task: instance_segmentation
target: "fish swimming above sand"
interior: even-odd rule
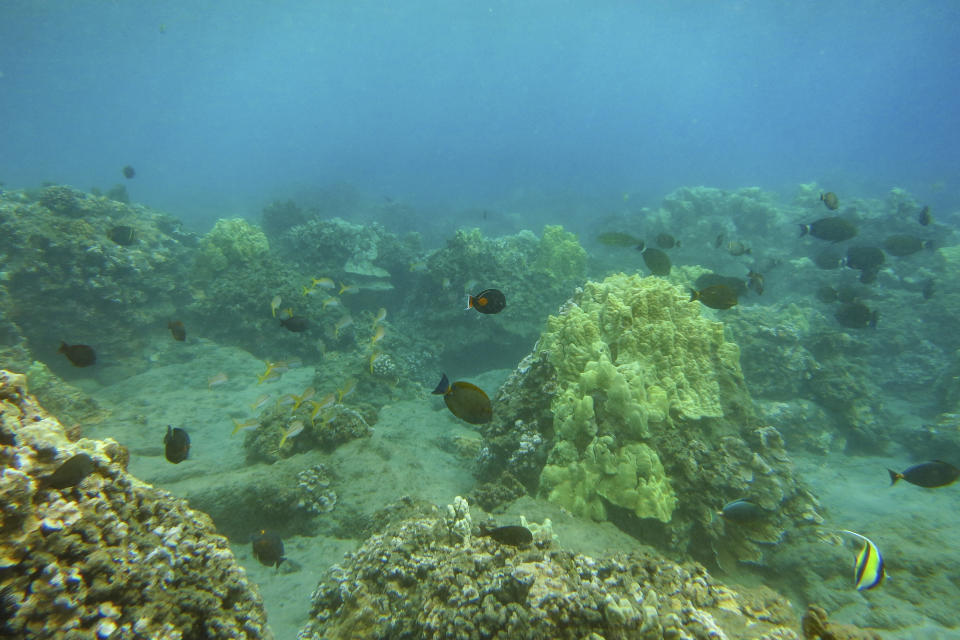
[[[891,486],[901,479],[914,485],[926,488],[935,488],[947,486],[956,482],[960,475],[960,469],[949,463],[938,460],[934,460],[914,465],[899,473],[888,468],[888,472],[891,480]]]
[[[444,373],[440,382],[432,393],[436,395],[442,395],[446,405],[453,415],[471,424],[484,424],[492,420],[492,407],[488,396],[482,389],[468,382],[458,381],[451,384]]]
[[[170,463],[178,464],[188,458],[190,445],[190,440],[186,430],[179,428],[174,428],[169,424],[167,431],[163,440],[165,447],[165,457]]]
[[[505,296],[500,290],[494,289],[486,289],[475,296],[471,295],[467,295],[467,306],[465,310],[473,309],[484,314],[496,314],[503,310],[506,305]]]
[[[281,296],[275,295],[272,299],[270,303],[271,310],[273,317],[277,317],[277,311],[280,307],[282,300]]]
[[[275,533],[264,530],[260,530],[258,533],[251,536],[252,549],[254,557],[262,564],[266,566],[274,566],[278,567],[285,560],[284,555],[284,547],[281,537]]]
[[[841,530],[841,532],[851,535],[862,541],[864,545],[855,558],[854,567],[854,583],[857,591],[869,590],[879,586],[885,577],[885,565],[881,554],[875,544],[865,536],[849,530]]]
[[[235,435],[239,432],[244,431],[251,431],[256,429],[259,427],[260,423],[258,418],[252,418],[242,422],[233,418],[234,428],[231,433],[231,436]]]
[[[741,241],[734,240],[729,242],[726,247],[728,253],[735,257],[752,254],[752,249]]]
[[[290,424],[287,428],[282,430],[282,435],[278,445],[278,449],[282,448],[288,439],[294,438],[303,432],[304,424],[302,421],[298,420]]]
[[[905,257],[918,252],[923,249],[934,249],[934,242],[929,240],[925,241],[911,235],[905,234],[889,235],[884,241],[884,250],[892,255],[896,257]]]
[[[91,366],[96,363],[96,355],[94,349],[87,345],[79,344],[70,345],[62,341],[57,353],[63,353],[71,363],[77,367],[86,367]]]
[[[208,389],[212,389],[216,387],[220,386],[228,382],[229,378],[227,374],[222,371],[207,379],[208,385]]]
[[[306,317],[302,316],[291,315],[290,317],[280,319],[280,325],[289,331],[298,333],[306,331],[309,329],[309,322]]]

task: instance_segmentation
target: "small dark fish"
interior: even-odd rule
[[[724,243],[725,237],[725,233],[721,233],[716,236],[714,243],[714,248],[719,249]]]
[[[850,268],[866,271],[878,269],[885,261],[885,255],[883,251],[876,247],[868,247],[858,246],[856,247],[849,247],[847,253],[845,261],[845,265]]]
[[[884,249],[889,253],[897,257],[903,257],[914,254],[922,249],[932,249],[935,244],[931,241],[924,241],[912,235],[901,234],[887,237],[884,243]]]
[[[863,289],[854,285],[842,285],[837,290],[837,299],[843,303],[852,303],[858,301],[859,298],[867,293]]]
[[[292,316],[280,319],[280,325],[289,331],[294,332],[305,332],[309,327],[309,323],[307,318],[302,316]]]
[[[120,225],[111,228],[107,233],[108,238],[118,245],[125,246],[130,246],[136,242],[136,232],[132,227],[124,225]]]
[[[517,525],[510,525],[487,529],[485,525],[480,525],[480,537],[489,537],[499,543],[516,547],[526,546],[532,543],[533,539],[532,533],[528,528]]]
[[[168,424],[168,429],[163,441],[165,446],[165,456],[168,461],[172,463],[177,464],[187,459],[189,454],[190,442],[189,436],[185,430],[180,428],[174,428]]]
[[[662,233],[657,236],[656,241],[658,246],[662,249],[670,249],[680,246],[680,241],[676,240],[671,234],[666,233]]]
[[[923,226],[927,226],[933,222],[933,218],[930,212],[930,207],[925,205],[918,215],[917,220],[919,224]]]
[[[935,283],[932,278],[926,280],[921,291],[924,300],[928,300],[934,295],[935,291]]]
[[[275,533],[265,530],[261,530],[251,537],[253,555],[262,564],[266,566],[274,566],[278,567],[285,560],[284,555],[284,547],[281,537]]]
[[[132,179],[136,174],[134,167],[130,166],[131,165],[127,165],[123,167],[122,172],[123,176],[127,179]]]
[[[843,304],[835,313],[835,317],[842,326],[850,328],[876,328],[879,316],[878,311],[872,310],[862,303],[857,302]]]
[[[174,321],[168,322],[168,328],[176,341],[185,341],[186,337],[186,330],[183,322],[178,320],[179,321]]]
[[[879,268],[870,268],[862,270],[860,275],[858,279],[861,283],[866,284],[870,284],[875,282],[879,272]]]
[[[506,305],[504,293],[496,289],[486,289],[475,296],[467,295],[467,310],[472,308],[481,313],[486,314],[494,314],[498,313],[504,309]]]
[[[90,346],[81,344],[69,345],[62,341],[58,353],[64,354],[73,365],[77,367],[86,367],[95,364],[96,360],[96,356],[95,352]]]
[[[762,274],[749,270],[747,275],[748,281],[748,287],[758,295],[762,295],[764,291],[764,277]]]
[[[618,247],[638,247],[641,251],[644,244],[642,240],[630,234],[619,232],[607,232],[597,236],[597,241],[607,246]]]
[[[815,256],[813,259],[814,264],[820,269],[831,270],[839,268],[843,262],[843,254],[834,248],[828,248]]]
[[[64,489],[78,485],[84,479],[91,474],[95,467],[93,459],[87,453],[80,453],[71,457],[64,462],[49,476],[45,480],[46,485],[56,489]]]
[[[738,298],[747,294],[748,290],[747,284],[743,278],[722,275],[714,273],[705,273],[698,277],[694,283],[694,288],[698,290],[705,289],[714,285],[724,285],[730,288]]]
[[[828,304],[838,301],[838,291],[833,287],[829,285],[823,285],[816,291],[816,298],[821,302]]]
[[[855,225],[839,217],[828,217],[816,221],[810,224],[801,224],[801,237],[808,234],[816,238],[834,242],[838,242],[850,239],[857,235],[857,229]]]
[[[444,373],[441,380],[432,393],[436,395],[443,395],[445,404],[453,415],[471,424],[484,424],[492,420],[492,407],[488,396],[482,389],[468,382],[458,381],[451,384]]]
[[[671,262],[666,253],[661,250],[654,248],[647,248],[642,254],[645,263],[653,275],[662,276],[668,276],[671,269]]]
[[[718,284],[706,288],[699,291],[690,289],[690,302],[698,300],[703,304],[711,308],[721,310],[728,309],[736,305],[738,301],[735,292],[730,288],[722,284]]]
[[[928,488],[935,488],[950,485],[960,478],[960,469],[946,462],[934,460],[912,466],[899,473],[889,469],[888,470],[892,485],[901,479],[918,486]]]
[[[767,511],[761,507],[750,501],[745,499],[739,499],[728,503],[717,513],[726,520],[738,523],[746,523],[755,522],[764,518],[768,515]]]
[[[751,253],[751,248],[744,244],[743,242],[734,240],[728,243],[726,247],[727,251],[733,256],[737,257],[743,255]]]
[[[827,192],[820,195],[820,199],[829,210],[836,210],[839,204],[837,195],[832,192]]]

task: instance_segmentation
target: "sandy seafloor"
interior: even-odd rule
[[[265,465],[247,466],[241,434],[231,437],[232,417],[242,420],[252,416],[248,405],[261,393],[299,393],[313,382],[313,366],[290,370],[280,381],[259,385],[256,378],[264,363],[241,349],[220,347],[201,339],[182,344],[159,344],[145,372],[131,376],[115,375],[112,385],[99,385],[88,378],[73,381],[112,412],[104,422],[85,428],[84,436],[95,438],[112,437],[131,449],[130,471],[139,478],[180,496],[222,481],[226,472],[235,483],[238,474],[261,472]],[[957,541],[956,515],[960,509],[960,485],[929,491],[902,482],[890,488],[886,467],[903,468],[916,461],[894,458],[853,457],[837,452],[824,456],[790,450],[798,473],[824,504],[827,529],[848,529],[866,533],[880,546],[888,567],[888,581],[873,591],[857,595],[852,586],[853,545],[847,544],[851,562],[836,567],[836,575],[818,587],[816,601],[827,608],[833,621],[863,623],[866,615],[910,625],[882,635],[886,638],[960,639],[960,630],[945,628],[915,612],[916,596],[898,585],[897,575],[922,571],[944,596],[943,607],[959,607],[956,579],[937,569],[943,564],[956,567]],[[407,495],[445,506],[474,485],[468,464],[440,447],[443,440],[458,433],[471,434],[470,426],[455,419],[427,387],[436,381],[421,381],[425,386],[421,395],[383,407],[372,437],[349,442],[331,453],[311,452],[280,462],[305,468],[322,461],[336,472],[337,508],[369,513]],[[230,540],[236,556],[259,586],[277,639],[293,638],[308,618],[311,593],[330,567],[361,542],[321,535],[285,539],[287,562],[280,571],[262,566],[253,558],[248,541]],[[523,498],[495,517],[500,524],[517,522],[521,514],[536,522],[551,517],[560,546],[591,555],[630,550],[642,544],[608,523],[584,522],[539,499]],[[163,458],[162,440],[167,424],[187,428],[191,438],[191,458],[177,466]],[[470,379],[492,393],[510,372],[502,369]],[[757,584],[759,576],[747,573],[731,575],[710,567],[716,578],[729,583]],[[210,390],[206,379],[222,371],[230,381]],[[473,505],[474,523],[485,516]],[[798,620],[805,603],[794,601]],[[786,595],[796,597],[780,585],[772,585]]]

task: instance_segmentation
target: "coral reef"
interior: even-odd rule
[[[537,491],[577,515],[614,522],[648,542],[690,553],[708,563],[733,558],[743,562],[764,563],[764,555],[794,524],[820,522],[815,498],[794,479],[780,434],[774,428],[757,424],[739,366],[737,346],[724,340],[723,325],[703,319],[698,306],[664,280],[619,274],[600,282],[588,282],[549,322],[534,351],[500,390],[494,421],[482,428],[486,443],[479,456],[481,477],[490,481],[505,469],[527,485],[546,450],[546,463],[539,468]],[[767,510],[769,516],[748,526],[725,521],[715,513],[728,499],[748,498]]]
[[[2,370],[0,379],[0,457],[3,463],[0,492],[0,589],[5,593],[6,629],[16,637],[77,639],[118,637],[148,640],[193,638],[272,639],[258,591],[236,562],[224,538],[216,534],[208,517],[187,507],[185,502],[143,483],[125,473],[126,451],[113,440],[69,442],[63,427],[26,394],[23,377]],[[82,452],[93,462],[90,475],[74,477],[64,489],[51,488],[51,475],[64,461]]]
[[[201,240],[196,264],[199,269],[214,273],[222,271],[229,267],[256,261],[269,253],[270,249],[269,241],[261,229],[240,218],[218,220],[212,229]]]
[[[580,639],[588,637],[621,638],[723,638],[796,640],[789,603],[768,590],[742,594],[718,583],[700,566],[692,564],[681,565],[640,552],[596,559],[551,548],[549,524],[538,530],[533,547],[517,548],[500,544],[489,538],[466,535],[470,522],[467,503],[459,496],[443,516],[438,510],[388,525],[332,571],[314,592],[311,619],[298,635],[301,640],[367,637]]]
[[[881,636],[873,631],[862,629],[848,624],[830,623],[827,618],[827,612],[822,608],[815,605],[810,605],[802,618],[802,629],[805,640],[881,640]]]

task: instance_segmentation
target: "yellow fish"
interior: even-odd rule
[[[318,402],[316,401],[311,402],[313,409],[311,413],[311,419],[314,419],[318,413],[324,409],[331,407],[336,401],[336,394],[333,393],[329,393]]]
[[[211,389],[215,387],[226,383],[229,379],[226,373],[221,372],[213,376],[208,379],[208,388]]]
[[[351,317],[349,314],[339,319],[335,324],[335,337],[339,337],[339,331],[353,324],[352,315]]]
[[[257,376],[258,380],[258,385],[266,381],[273,381],[281,378],[283,372],[275,367],[274,363],[266,363],[267,367],[265,371]]]
[[[356,293],[357,289],[356,285],[348,285],[341,282],[340,287],[338,294],[341,295],[345,293]]]
[[[306,296],[314,294],[314,288],[312,287],[308,288],[307,286],[303,286],[302,289],[302,296]]]
[[[293,396],[295,397],[294,410],[298,409],[304,402],[309,400],[316,394],[315,388],[311,386],[304,390],[302,394],[298,396]]]
[[[231,437],[232,436],[241,431],[247,431],[256,429],[259,425],[259,420],[255,418],[242,422],[235,419],[233,419],[235,427],[231,433]]]
[[[377,361],[384,357],[383,352],[375,351],[371,353],[369,361],[369,370],[372,375],[374,371],[374,366]]]
[[[280,295],[275,295],[271,301],[270,305],[273,317],[276,317],[277,313],[277,310],[280,306],[282,299]]]
[[[371,339],[371,344],[375,344],[381,340],[382,340],[385,334],[385,328],[381,325],[377,325],[376,329]]]
[[[326,298],[323,302],[323,308],[326,308],[328,306],[335,306],[333,307],[341,306],[341,303],[338,298],[330,297]]]
[[[374,318],[374,324],[378,324],[384,320],[387,314],[386,308],[380,308]]]
[[[331,278],[325,277],[320,278],[312,278],[312,287],[316,287],[318,286],[325,289],[332,289],[336,286],[334,282]]]
[[[286,441],[290,438],[295,437],[303,431],[304,425],[302,421],[297,420],[290,424],[288,428],[282,431],[282,436],[278,445],[278,449],[282,448]]]
[[[346,381],[341,389],[338,389],[338,401],[342,403],[343,399],[348,395],[354,391],[356,384],[356,378],[351,378]]]
[[[269,394],[261,394],[250,406],[251,411],[256,411],[262,408],[273,397]]]

